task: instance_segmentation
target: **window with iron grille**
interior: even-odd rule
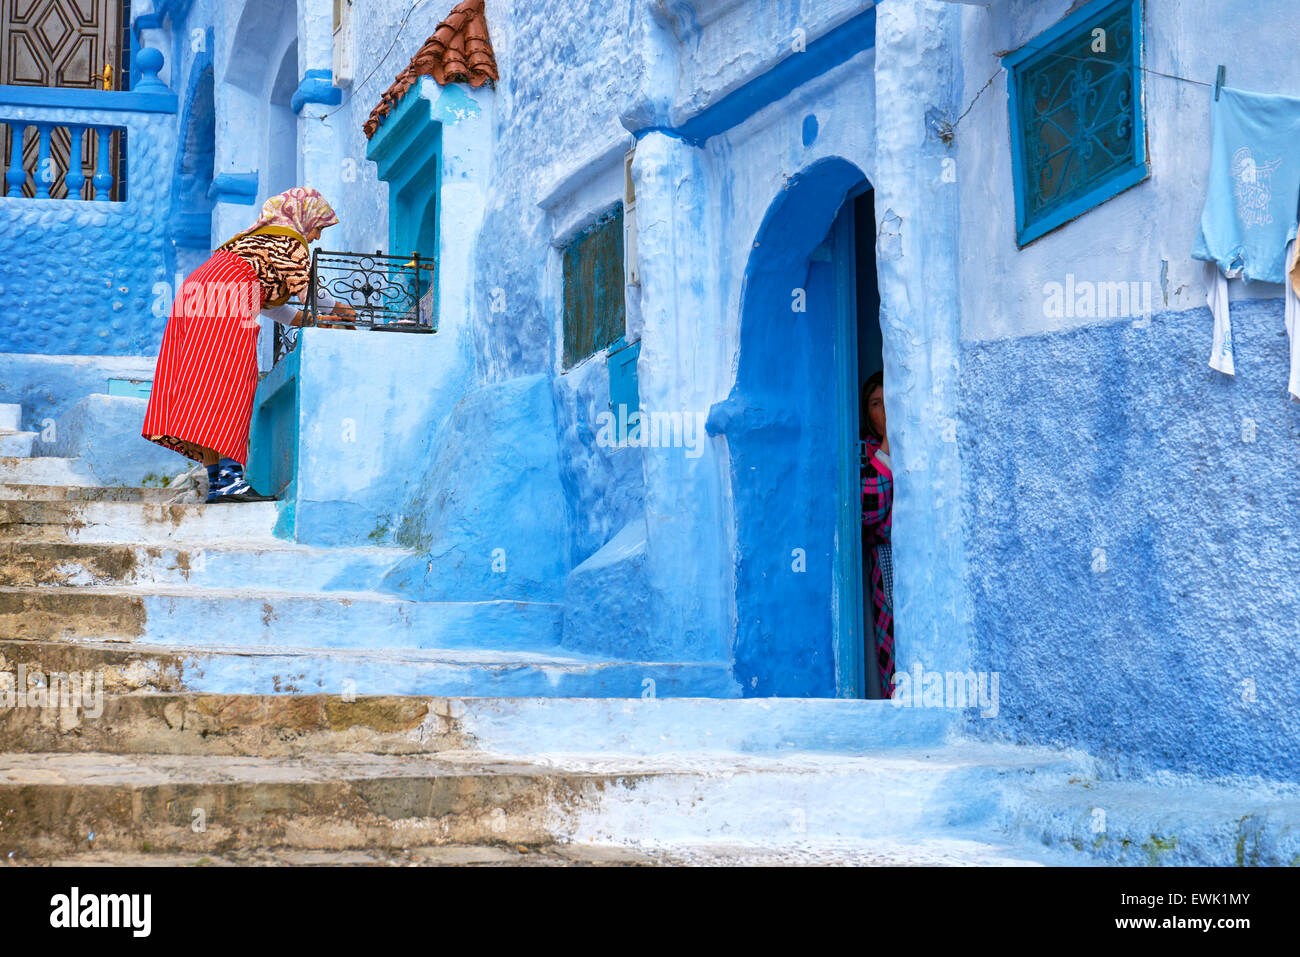
[[[1007,70],[1018,243],[1021,247],[1147,178],[1150,174],[1145,138],[1142,86],[1142,0],[1095,0],[1003,60]]]
[[[563,249],[563,309],[564,367],[570,367],[621,339],[626,331],[623,208],[620,204],[573,240]]]

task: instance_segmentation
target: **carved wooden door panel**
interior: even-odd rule
[[[122,73],[124,67],[123,34],[126,4],[123,0],[0,0],[0,84],[104,90],[125,89]],[[70,153],[70,135],[66,126],[53,129],[49,148],[52,167],[51,198],[66,198],[64,181]],[[83,199],[94,197],[93,178],[98,160],[99,139],[85,130],[81,153],[86,182],[82,192]],[[29,174],[22,193],[30,198],[36,192],[32,174],[38,161],[39,139],[30,127],[23,144],[23,167]],[[4,125],[0,167],[9,168],[13,129]],[[113,132],[110,168],[117,174],[122,134]],[[115,182],[112,199],[118,199],[119,188]]]

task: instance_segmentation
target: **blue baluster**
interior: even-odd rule
[[[5,176],[7,186],[6,197],[21,197],[26,175],[22,161],[22,152],[26,125],[20,121],[7,123],[11,131],[12,140],[10,161]]]
[[[114,180],[111,170],[111,139],[112,129],[107,127],[101,127],[96,129],[99,144],[97,162],[97,171],[94,177],[94,183],[96,190],[95,200],[105,201],[110,199],[110,193]]]
[[[85,127],[77,125],[68,125],[70,143],[68,169],[65,178],[65,185],[67,189],[67,199],[76,200],[82,199],[81,193],[86,179],[83,169],[82,160],[82,151]]]
[[[50,199],[50,187],[53,179],[52,172],[52,162],[50,158],[50,140],[53,127],[47,123],[36,123],[38,138],[38,155],[36,167],[33,176],[35,184],[35,199]]]

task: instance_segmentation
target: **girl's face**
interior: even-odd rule
[[[868,415],[873,430],[877,435],[886,436],[886,420],[882,388],[876,387],[868,397]]]

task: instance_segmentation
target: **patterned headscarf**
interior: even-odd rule
[[[253,226],[229,240],[219,248],[240,256],[255,268],[262,288],[263,308],[284,304],[293,296],[302,296],[310,280],[310,257],[304,242],[313,229],[323,229],[340,221],[319,190],[307,187],[295,187],[267,200],[263,205],[259,219]],[[276,229],[292,231],[293,236],[275,232]],[[270,232],[257,232],[267,227],[274,227]]]
[[[333,209],[318,190],[308,187],[295,187],[266,200],[262,208],[259,219],[249,230],[269,225],[286,226],[305,236],[315,228],[323,229],[339,222]]]

